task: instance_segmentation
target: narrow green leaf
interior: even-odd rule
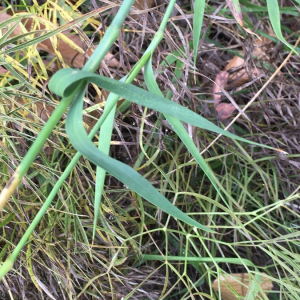
[[[165,114],[165,117],[181,140],[185,145],[189,151],[193,156],[201,168],[205,173],[215,188],[218,193],[220,194],[221,198],[223,197],[218,187],[214,174],[200,153],[193,141],[184,127],[181,122],[177,119],[169,115]],[[145,67],[145,81],[149,91],[159,96],[163,96],[155,80],[152,68],[152,63],[150,58]]]
[[[195,0],[194,7],[193,29],[193,39],[194,59],[194,66],[196,63],[197,55],[199,42],[200,40],[200,36],[203,20],[204,13],[205,7],[205,0]]]
[[[0,23],[0,29],[4,28],[4,27],[9,25],[10,24],[14,22],[19,23],[22,19],[27,18],[34,16],[34,14],[26,13],[23,13],[19,14],[15,16],[11,17],[8,19]],[[5,11],[1,11],[2,14]]]
[[[66,127],[67,133],[70,140],[74,147],[83,155],[87,157],[91,162],[107,171],[109,173],[122,182],[129,188],[133,190],[154,205],[174,217],[190,225],[206,231],[212,231],[194,220],[188,216],[176,207],[156,190],[145,178],[129,166],[110,157],[98,149],[89,139],[84,128],[82,116],[83,104],[83,99],[86,91],[78,93],[71,107],[67,116]]]
[[[54,74],[49,83],[49,88],[55,93],[61,96],[67,97],[73,92],[74,88],[78,86],[79,82],[85,80],[93,83],[128,100],[141,105],[171,116],[184,122],[231,138],[262,147],[273,149],[272,147],[253,142],[240,137],[222,129],[216,125],[192,111],[186,108],[163,97],[154,94],[130,84],[120,82],[116,80],[88,72],[69,69],[63,69]],[[69,79],[67,84],[65,78]]]
[[[11,26],[0,39],[0,46],[1,48],[5,46],[2,46],[2,45],[12,33],[16,28],[18,25],[17,21],[16,23]]]
[[[117,104],[114,104],[112,109],[108,115],[100,129],[100,134],[98,148],[102,152],[107,155],[109,154],[113,127],[113,123]],[[104,183],[106,174],[106,170],[98,166],[97,165],[96,174],[95,196],[94,203],[94,213],[93,236],[93,241],[95,236],[97,224],[101,202],[102,193],[104,188]],[[111,93],[108,97],[106,102],[107,104],[104,109],[105,111],[109,107],[111,103],[115,103],[115,94]],[[120,80],[123,82],[127,79],[125,77]]]
[[[272,26],[273,29],[279,40],[282,42],[293,51],[294,51],[295,54],[299,55],[297,51],[293,48],[293,46],[286,41],[282,34],[281,27],[280,13],[279,8],[278,1],[276,0],[267,0],[267,5],[269,16]]]

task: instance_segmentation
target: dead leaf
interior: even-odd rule
[[[215,107],[217,114],[219,120],[223,121],[229,118],[235,110],[236,109],[233,104],[229,103],[220,103]]]
[[[0,74],[4,74],[8,72],[7,70],[2,67],[0,67]]]
[[[240,56],[234,56],[228,63],[225,68],[225,71],[222,71],[217,74],[213,88],[213,96],[214,104],[218,118],[223,121],[231,116],[235,109],[233,105],[229,103],[221,103],[221,99],[222,95],[220,87],[225,88],[228,82],[229,82],[231,86],[238,87],[252,80],[256,77],[258,77],[264,74],[263,70],[255,66],[246,66],[243,52],[240,52]],[[259,60],[267,62],[270,58],[266,53],[268,48],[272,42],[268,39],[264,37],[260,39],[256,39],[254,44],[254,48],[251,55],[255,56]]]
[[[77,68],[82,68],[84,65],[88,57],[90,57],[93,52],[92,47],[85,42],[80,36],[75,33],[70,33],[70,30],[66,30],[56,36],[58,40],[56,49],[54,49],[51,39],[47,39],[37,44],[37,49],[45,51],[54,56],[58,55],[62,57],[63,61],[68,65]],[[28,32],[33,32],[37,30],[43,30],[47,28],[43,23],[49,22],[40,17],[34,18],[26,18],[22,19],[22,23]],[[115,67],[119,67],[119,63],[113,56],[109,51],[105,58],[105,62],[108,66]],[[0,12],[0,22],[7,20],[14,14],[11,10],[10,11]],[[10,37],[13,37],[24,33],[24,32],[19,24],[13,31]],[[14,24],[14,22],[8,25],[11,27]],[[41,33],[37,33],[36,36],[42,35]],[[2,31],[2,35],[6,32]],[[5,8],[1,7],[2,11]],[[87,51],[83,50],[87,48]]]
[[[249,273],[239,273],[237,274],[228,274],[224,276],[221,276],[213,282],[212,287],[215,291],[219,291],[219,286],[220,284],[220,289],[223,300],[237,300],[241,298],[235,295],[243,296],[243,297],[247,295],[250,283],[249,277]],[[273,286],[272,281],[267,277],[265,273],[259,273],[262,277],[262,281],[260,285],[262,290],[264,294],[268,291],[272,290]],[[256,298],[262,297],[262,293],[259,293]]]
[[[247,70],[246,67],[244,58],[244,53],[240,51],[240,56],[235,56],[230,60],[225,68],[226,71],[233,70],[231,69],[237,70],[230,73],[229,80],[235,87],[237,87],[251,81],[254,77],[258,77],[264,73],[262,69],[255,67],[248,66]],[[271,58],[266,54],[268,48],[272,42],[263,36],[261,39],[256,39],[254,44],[254,48],[252,52],[253,56],[262,61],[267,61]]]
[[[221,121],[223,121],[231,116],[235,109],[234,105],[230,103],[221,103],[222,94],[222,90],[226,87],[229,74],[227,71],[222,71],[217,74],[213,87],[213,97],[215,109],[218,117]]]
[[[243,18],[239,2],[238,0],[226,0],[226,2],[230,9],[234,17],[239,25],[244,28],[244,25]]]
[[[217,74],[213,87],[213,98],[215,107],[218,105],[221,100],[222,94],[222,88],[223,90],[226,86],[229,74],[227,71],[222,71]]]

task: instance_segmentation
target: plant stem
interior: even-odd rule
[[[81,157],[81,153],[77,152],[73,158],[68,166],[58,180],[41,208],[30,225],[14,250],[6,261],[5,261],[0,270],[0,281],[6,273],[10,271],[19,254],[31,235],[51,204],[54,198],[76,164]],[[167,23],[170,14],[175,4],[176,0],[172,0],[168,6],[167,11],[161,24],[159,29],[159,33],[156,33],[154,38],[150,44],[148,48],[141,59],[137,63],[131,71],[127,78],[125,82],[127,83],[131,83],[146,63],[159,43],[163,37],[163,32]],[[112,112],[120,96],[111,93],[108,98],[103,114],[94,127],[90,133],[88,138],[92,139],[95,135],[105,120],[108,115]],[[94,53],[99,49],[99,45],[98,47]],[[102,40],[103,42],[104,36]]]
[[[12,176],[0,194],[0,211],[1,211],[27,171],[44,145],[47,139],[62,116],[77,94],[86,88],[86,84],[80,84],[74,91],[70,97],[61,99],[61,102],[55,110],[45,125],[35,141]],[[83,68],[84,71],[95,72],[103,59],[113,44],[117,40],[122,25],[134,1],[135,0],[125,0],[119,10],[117,14],[94,52],[86,64]]]
[[[87,83],[83,83],[78,86],[72,94],[71,96],[62,99],[61,102],[52,115],[33,144],[28,152],[0,195],[0,212],[18,185],[24,175],[28,170],[32,163],[61,117],[76,95],[86,88]],[[103,59],[119,35],[120,30],[134,0],[125,0],[97,48],[83,68],[84,71],[95,72]],[[17,257],[40,220],[43,216],[57,193],[58,190],[65,180],[77,162],[81,155],[80,153],[77,153],[65,171],[60,178],[37,215],[12,253],[4,263],[0,269],[0,280],[11,270]],[[99,127],[103,122],[110,111],[107,108],[107,112],[103,114],[97,125],[92,131],[90,135],[91,139],[95,135]],[[114,107],[111,104],[111,109]]]
[[[135,66],[131,72],[128,76],[126,83],[131,83],[136,76],[140,71],[143,66],[148,62],[160,42],[163,38],[163,34],[168,21],[175,4],[177,0],[171,0],[168,6],[158,31],[155,35],[149,46],[145,52],[143,56]],[[96,175],[96,182],[94,204],[94,214],[93,233],[92,240],[94,241],[100,208],[101,202],[102,193],[103,191],[106,172],[104,169],[97,166]],[[116,107],[116,103],[113,110],[110,113],[100,130],[100,134],[98,147],[104,154],[109,155],[111,138],[111,134],[113,129],[113,124],[115,113]],[[114,94],[110,94],[107,100],[107,104],[111,102],[116,102],[119,98],[119,96]],[[129,101],[125,101],[125,105],[121,105],[125,108],[131,103]],[[106,110],[106,106],[104,110]]]

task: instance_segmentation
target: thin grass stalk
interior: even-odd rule
[[[171,14],[175,6],[176,0],[171,0],[167,8],[159,28],[149,46],[145,52],[142,58],[138,64],[135,69],[139,72],[142,67],[147,63],[155,50],[163,38],[163,34],[168,21]],[[93,236],[94,241],[101,202],[102,192],[103,192],[105,176],[106,172],[104,169],[97,166],[96,173],[96,183],[94,205],[94,213]],[[106,120],[100,130],[99,144],[98,148],[105,154],[108,155],[110,150],[111,135],[113,127],[113,123],[116,105]],[[110,99],[111,93],[107,100],[107,104],[115,100],[112,100],[120,97],[116,95]],[[128,78],[125,82],[130,84],[134,78],[131,73]]]
[[[31,235],[51,204],[54,198],[65,181],[81,157],[81,153],[77,152],[52,189],[49,195],[39,211],[26,231],[16,247],[8,259],[12,259],[14,263],[22,249],[25,245]],[[99,129],[113,109],[115,105],[119,98],[119,96],[115,94],[111,93],[108,99],[103,113],[100,119],[99,119],[89,135],[90,141],[95,136]],[[136,65],[126,81],[128,83],[132,82],[144,65],[149,56],[145,55]],[[2,270],[4,264],[0,270],[0,281],[2,278]]]
[[[6,273],[10,271],[19,254],[31,235],[51,204],[54,198],[57,194],[59,190],[77,163],[81,156],[81,153],[77,152],[66,169],[60,177],[43,205],[18,244],[10,256],[3,265],[0,270],[0,281]],[[137,63],[128,76],[126,83],[131,83],[146,63],[162,39],[164,30],[170,15],[175,4],[176,0],[172,0],[169,5],[167,11],[165,15],[158,31],[155,35],[152,41],[143,56],[138,63]],[[108,98],[103,114],[94,127],[89,135],[89,138],[92,139],[95,135],[110,113],[112,113],[119,98],[119,96],[115,94],[111,93]],[[95,213],[100,210],[95,208]],[[97,220],[96,215],[94,220]],[[102,189],[100,194],[102,196]]]
[[[62,116],[77,94],[86,89],[86,84],[81,83],[69,97],[62,99],[60,103],[47,122],[35,141],[10,179],[0,194],[0,211],[1,211],[27,171],[44,145],[47,139]],[[83,68],[84,71],[95,72],[109,50],[118,37],[120,30],[129,11],[134,1],[135,0],[125,0],[119,10],[95,51]]]
[[[29,150],[0,195],[0,211],[2,210],[9,198],[16,188],[45,143],[47,139],[65,111],[77,94],[85,90],[87,84],[83,83],[68,97],[62,99],[60,104],[53,113],[34,143]],[[120,30],[127,15],[134,1],[135,0],[125,0],[119,10],[112,23],[106,32],[95,51],[83,68],[84,71],[95,72],[103,59],[113,44],[118,38]],[[81,155],[77,153],[55,186],[44,204],[13,252],[4,263],[0,269],[0,280],[12,269],[13,265],[22,249],[35,228],[45,213],[59,189],[79,159]],[[94,130],[90,134],[91,138],[95,135],[99,127],[95,126]],[[105,113],[99,121],[100,125],[103,123],[105,115],[107,116],[110,110]],[[114,108],[112,104],[111,109]]]

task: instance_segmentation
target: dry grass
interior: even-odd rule
[[[157,254],[182,255],[187,249],[191,256],[239,257],[251,260],[259,269],[273,278],[275,287],[271,299],[298,299],[299,269],[295,262],[299,254],[298,237],[300,202],[297,196],[299,183],[300,150],[299,121],[300,113],[299,56],[292,55],[281,71],[230,130],[251,140],[285,150],[289,155],[277,155],[271,150],[240,144],[222,137],[204,152],[204,156],[228,192],[237,202],[229,205],[251,234],[246,234],[236,226],[234,219],[221,208],[222,202],[203,173],[191,159],[184,146],[161,116],[148,110],[145,118],[143,108],[133,105],[118,115],[113,135],[112,156],[133,166],[140,167],[148,161],[141,155],[141,145],[154,161],[140,170],[167,198],[174,199],[174,190],[179,192],[176,205],[205,224],[209,222],[218,228],[218,234],[201,238],[194,235],[190,228],[172,219],[127,189],[114,178],[108,176],[95,243],[91,246],[95,168],[83,158],[64,185],[56,200],[24,249],[12,272],[0,284],[0,299],[206,299],[214,293],[210,288],[210,284],[219,272],[241,273],[246,271],[245,266],[221,263],[217,266],[211,263],[184,266],[184,263],[151,261],[140,263],[141,254]],[[188,0],[183,0],[167,27],[165,38],[158,48],[152,61],[158,84],[165,95],[171,90],[172,100],[186,106],[220,126],[226,125],[232,118],[222,122],[217,119],[212,98],[213,82],[217,75],[240,50],[245,54],[245,71],[258,67],[262,70],[260,78],[253,78],[239,87],[229,82],[226,89],[241,109],[247,104],[290,52],[288,49],[275,42],[265,50],[269,60],[265,63],[250,55],[256,38],[238,29],[224,3],[217,1],[209,1],[202,31],[206,38],[201,38],[195,70],[193,64],[191,17],[192,9]],[[6,176],[19,162],[45,121],[34,102],[57,106],[54,98],[44,89],[52,72],[48,70],[44,77],[38,61],[28,62],[28,52],[24,52],[25,58],[13,57],[25,63],[24,72],[32,78],[28,81],[34,90],[25,85],[18,88],[18,94],[2,91],[0,135],[1,139],[1,176]],[[3,261],[18,242],[58,177],[65,168],[74,151],[67,141],[62,120],[37,160],[0,220],[1,235],[0,244],[0,257]],[[148,12],[128,17],[121,35],[112,52],[114,57],[120,64],[118,68],[106,65],[99,70],[100,74],[120,78],[127,74],[143,52],[157,30],[165,10],[165,4],[156,0],[158,6]],[[101,37],[94,31],[101,22],[103,30],[111,22],[111,10],[89,19],[87,27],[75,31],[85,33],[90,48]],[[268,34],[271,27],[266,12],[246,12],[247,22],[257,34]],[[295,44],[300,29],[298,19],[285,14],[282,20],[285,36],[291,44]],[[86,108],[95,113],[88,117],[92,123],[104,99],[99,90],[91,85],[88,90]],[[190,127],[189,131],[199,149],[204,150],[215,138],[214,134]],[[76,9],[82,14],[108,4],[104,1],[86,1]],[[175,51],[181,51],[176,64],[168,65],[167,56]],[[14,76],[6,78],[1,75],[1,84],[8,86],[16,82]],[[135,84],[144,86],[142,74],[137,77]],[[43,6],[30,9],[42,16]],[[38,52],[41,59],[50,59],[46,52]],[[295,4],[291,1],[283,1],[286,8]],[[261,209],[262,214],[250,214]],[[80,2],[71,1],[75,7]],[[187,233],[193,234],[187,241]]]

